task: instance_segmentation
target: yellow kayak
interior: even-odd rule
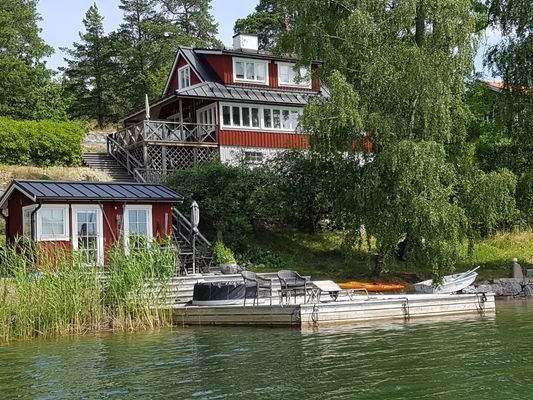
[[[395,292],[404,291],[405,287],[401,284],[392,284],[376,283],[372,283],[355,281],[346,282],[338,283],[339,287],[343,289],[365,289],[370,292]]]

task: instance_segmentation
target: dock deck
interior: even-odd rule
[[[303,299],[295,304],[280,304],[278,299],[273,297],[273,305],[268,299],[255,306],[250,305],[194,306],[186,304],[175,305],[173,311],[176,324],[185,325],[245,325],[298,327],[303,329],[323,326],[373,321],[377,320],[423,318],[467,314],[487,315],[495,313],[495,299],[493,294],[401,294],[399,295],[383,295],[359,296],[350,300],[348,297],[339,297],[336,302],[332,300],[312,303],[303,303]]]

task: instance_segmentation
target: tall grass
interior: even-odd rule
[[[169,325],[172,321],[170,311],[165,306],[165,295],[174,265],[174,254],[170,246],[154,245],[148,249],[132,250],[128,256],[118,247],[111,249],[109,257],[109,266],[104,268],[88,267],[81,262],[81,257],[68,251],[56,250],[53,256],[32,244],[18,241],[15,245],[3,248],[0,252],[2,279],[0,283],[0,341],[44,335],[48,336],[81,333],[105,329],[127,330]]]

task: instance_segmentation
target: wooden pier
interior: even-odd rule
[[[359,295],[351,298],[342,295],[334,302],[327,294],[322,296],[323,301],[303,303],[303,296],[296,297],[296,303],[281,303],[275,287],[271,306],[270,299],[261,299],[260,304],[255,306],[248,300],[246,305],[194,306],[186,302],[192,298],[192,288],[197,280],[214,282],[223,280],[228,281],[239,280],[240,275],[225,275],[221,276],[211,276],[179,278],[178,289],[174,289],[178,300],[172,304],[175,323],[179,325],[243,325],[309,328],[342,324],[353,324],[372,321],[387,320],[408,320],[418,318],[427,318],[457,315],[490,315],[495,313],[495,294],[399,294]]]

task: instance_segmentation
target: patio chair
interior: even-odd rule
[[[301,292],[304,296],[304,304],[306,301],[306,296],[308,288],[308,279],[301,276],[295,271],[287,270],[280,270],[277,274],[280,281],[282,294],[284,291],[286,296],[291,294],[289,293],[296,295]]]
[[[259,304],[260,293],[268,293],[270,302],[270,305],[272,305],[272,279],[263,278],[259,276],[255,273],[250,271],[242,271],[241,274],[243,278],[245,286],[245,290],[244,305],[246,305],[246,299],[249,298],[249,294],[253,294],[253,305]]]

